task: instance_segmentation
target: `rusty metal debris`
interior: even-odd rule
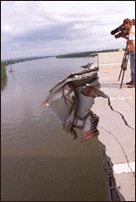
[[[75,140],[77,138],[77,134],[74,128],[79,128],[83,130],[81,143],[82,142],[91,138],[99,134],[99,130],[98,132],[97,127],[99,121],[99,117],[90,110],[94,103],[94,99],[97,97],[102,97],[107,98],[107,96],[101,91],[100,90],[100,84],[98,81],[98,75],[97,73],[99,68],[98,67],[94,67],[94,65],[92,65],[79,72],[73,73],[71,74],[66,78],[62,81],[61,81],[49,91],[49,94],[44,102],[52,111],[56,113],[56,114],[62,122],[63,124],[63,128],[66,132],[70,132],[74,137]]]

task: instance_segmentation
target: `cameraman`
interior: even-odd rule
[[[121,36],[121,37],[126,39],[127,41],[128,48],[130,52],[130,61],[131,77],[131,81],[125,84],[129,85],[131,85],[127,87],[132,88],[136,87],[135,86],[135,26],[133,25],[133,21],[128,18],[127,18],[123,21],[123,25],[126,31],[127,29],[128,31],[128,37]]]

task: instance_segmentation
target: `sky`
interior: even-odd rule
[[[123,38],[116,39],[109,33],[114,29],[121,25],[125,18],[135,19],[135,1],[1,1],[1,60],[29,57],[42,56],[53,56],[70,53],[92,51],[121,48],[125,48],[126,42]]]

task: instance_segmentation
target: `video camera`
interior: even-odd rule
[[[124,25],[123,24],[114,30],[111,31],[111,35],[114,35],[117,40],[117,38],[124,37],[128,36],[128,30],[125,30]],[[133,25],[135,25],[135,19],[132,19],[133,22]],[[118,34],[116,34],[117,32]],[[118,33],[119,32],[119,33]],[[115,34],[116,34],[116,35]]]
[[[111,31],[111,35],[114,35],[116,39],[119,38],[122,36],[122,37],[126,37],[128,35],[128,30],[125,30],[124,26],[122,25],[117,28],[115,30]],[[116,34],[117,32],[118,34]],[[114,35],[115,33],[116,35]],[[119,32],[119,33],[118,33]]]

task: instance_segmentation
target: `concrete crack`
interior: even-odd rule
[[[101,128],[107,132],[114,137],[120,146],[125,157],[127,162],[128,166],[133,174],[134,178],[135,176],[135,175],[132,169],[129,164],[129,160],[126,153],[125,153],[124,149],[122,145],[116,137],[116,136],[109,131],[104,128],[100,126],[97,127]]]
[[[111,102],[109,97],[107,98],[108,100],[108,104],[111,109],[112,110],[119,114],[122,118],[125,124],[125,125],[134,130],[136,130],[128,124],[124,116],[123,117],[123,113],[122,115],[119,111],[114,110],[112,106],[111,107]]]

